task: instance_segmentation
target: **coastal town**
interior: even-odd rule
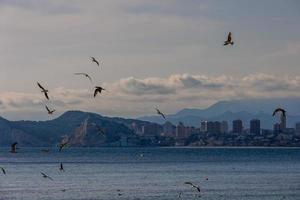
[[[168,121],[161,125],[153,123],[141,126],[135,123],[131,124],[130,128],[134,131],[141,141],[142,145],[165,146],[275,146],[300,147],[300,122],[296,123],[294,128],[287,127],[286,116],[282,114],[280,117],[280,122],[274,124],[272,129],[261,129],[261,121],[258,119],[252,119],[248,128],[244,127],[242,120],[237,119],[232,121],[231,126],[230,126],[228,121],[199,121],[199,127],[186,126],[181,122],[175,125]],[[121,146],[130,146],[137,143],[136,142],[137,137],[125,137],[121,139]]]

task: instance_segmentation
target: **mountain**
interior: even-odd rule
[[[118,118],[111,118],[92,113],[77,111],[68,111],[57,118],[53,120],[43,121],[9,121],[0,117],[0,146],[7,146],[14,142],[18,142],[22,146],[55,146],[63,140],[67,138],[69,142],[72,146],[119,146],[123,137],[128,138],[133,137],[131,138],[137,137],[129,126],[134,123],[140,126],[151,123],[139,120]],[[98,127],[100,127],[106,134],[99,134]]]
[[[206,120],[209,121],[220,121],[225,120],[230,122],[236,119],[241,119],[245,123],[245,127],[249,127],[249,121],[254,118],[262,120],[261,121],[262,128],[271,128],[276,119],[274,119],[271,115],[274,109],[278,107],[286,108],[287,112],[287,125],[292,128],[296,122],[300,121],[300,98],[286,98],[264,99],[246,99],[240,100],[220,101],[205,109],[187,108],[180,111],[175,114],[167,115],[167,119],[173,123],[176,124],[181,121],[185,124],[191,126],[200,127],[200,121]],[[161,117],[156,115],[154,116],[147,116],[138,118],[138,119],[157,123],[161,124],[165,122]]]

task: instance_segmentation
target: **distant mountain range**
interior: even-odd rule
[[[167,115],[167,119],[174,124],[176,124],[181,121],[186,125],[191,126],[200,127],[200,121],[206,120],[209,121],[220,121],[225,120],[230,123],[236,119],[241,119],[244,123],[244,127],[249,127],[249,121],[252,119],[260,119],[262,128],[266,128],[271,129],[273,125],[278,119],[272,117],[272,113],[275,108],[281,107],[287,110],[287,125],[290,127],[294,127],[295,123],[300,121],[300,98],[278,98],[274,99],[251,99],[241,100],[221,101],[214,104],[206,109],[187,108],[180,111],[175,114]],[[138,118],[138,119],[152,122],[161,124],[165,122],[161,117],[156,115],[154,116],[147,116]]]
[[[72,146],[119,146],[122,136],[129,137],[137,137],[129,127],[133,122],[140,126],[152,123],[133,119],[114,118],[106,117],[93,113],[77,111],[68,111],[56,119],[47,121],[9,121],[0,117],[0,146],[8,146],[14,142],[18,142],[20,146],[55,146],[61,142],[65,138],[67,138]],[[105,134],[99,134],[98,127],[101,127]]]
[[[142,146],[143,139],[136,135],[130,126],[134,123],[136,127],[140,128],[145,125],[149,125],[153,123],[163,124],[165,122],[161,116],[148,116],[137,119],[127,119],[115,117],[105,117],[95,113],[76,111],[68,111],[55,119],[46,121],[10,121],[0,117],[0,146],[9,146],[12,142],[17,142],[22,146],[55,146],[67,137],[72,146],[119,146],[123,138],[131,138],[131,145]],[[300,121],[300,98],[282,98],[280,99],[263,99],[223,101],[217,103],[206,109],[184,109],[173,115],[167,115],[168,120],[175,124],[181,121],[186,125],[199,127],[202,120],[215,121],[227,120],[230,124],[232,120],[239,119],[243,120],[245,127],[249,127],[249,121],[255,118],[261,120],[262,128],[272,128],[272,124],[280,119],[272,117],[272,112],[276,107],[281,107],[287,109],[287,126],[294,127],[295,123]],[[98,127],[101,127],[106,134],[99,134]]]

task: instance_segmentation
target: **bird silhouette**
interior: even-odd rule
[[[279,108],[275,109],[272,115],[273,116],[275,116],[277,112],[281,112],[283,116],[286,116],[286,110],[285,110],[282,108]]]
[[[48,99],[49,100],[48,92],[50,91],[47,90],[42,86],[41,85],[38,81],[37,84],[41,90],[41,92],[43,92],[47,100]]]
[[[94,95],[94,99],[99,92],[101,95],[102,91],[107,90],[99,86],[96,86],[95,88]]]
[[[46,174],[42,172],[41,173],[41,174],[43,178],[47,178],[51,180],[53,180],[51,177]]]
[[[178,198],[180,198],[181,200],[182,196],[182,192],[179,192],[178,194]]]
[[[86,77],[87,78],[92,82],[92,78],[86,73],[73,73],[76,75],[82,75]]]
[[[55,111],[55,109],[52,110],[51,111],[47,105],[45,107],[48,112],[49,115],[52,115]]]
[[[163,113],[157,108],[155,108],[157,112],[158,115],[161,115],[166,121],[166,118],[164,114],[165,113]]]
[[[191,182],[185,182],[185,184],[190,185],[194,188],[200,193],[201,189],[200,191],[200,187],[195,185]]]
[[[229,32],[226,42],[225,40],[223,45],[225,46],[231,44],[229,45],[233,45],[235,43],[232,41],[231,32]]]
[[[95,59],[97,58],[91,57],[92,62],[95,62],[99,67],[99,62]]]
[[[60,168],[58,169],[62,172],[64,172],[64,168],[62,163],[60,163]]]
[[[17,153],[16,149],[17,151],[17,144],[19,143],[16,142],[12,144],[11,145],[11,151],[9,152],[13,153]]]
[[[58,145],[60,153],[66,146],[67,146],[68,142],[63,142]]]
[[[5,176],[6,174],[6,172],[4,168],[2,167],[0,167],[0,168],[2,171]]]

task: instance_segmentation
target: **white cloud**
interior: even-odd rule
[[[217,101],[223,100],[249,98],[279,97],[292,96],[300,96],[300,77],[277,77],[267,74],[252,74],[241,78],[229,77],[224,75],[218,76],[197,75],[183,74],[174,74],[165,78],[151,77],[143,79],[138,79],[131,77],[122,79],[118,81],[109,83],[102,83],[107,90],[93,99],[93,91],[86,89],[69,89],[61,87],[50,89],[50,95],[51,101],[44,100],[43,94],[35,93],[5,92],[0,93],[0,105],[1,113],[11,116],[10,114],[18,112],[23,113],[35,113],[36,116],[30,115],[34,118],[40,117],[43,113],[47,115],[43,107],[46,103],[57,110],[61,113],[67,110],[83,110],[97,112],[106,115],[128,116],[133,117],[146,114],[152,114],[154,106],[159,106],[167,112],[175,112],[179,109],[187,107],[205,107]]]

